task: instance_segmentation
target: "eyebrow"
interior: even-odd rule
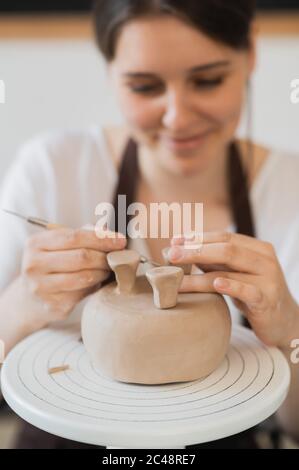
[[[219,62],[215,62],[201,65],[193,67],[187,71],[189,72],[187,73],[193,73],[205,71],[210,70],[221,67],[226,67],[230,65],[230,61],[217,61]],[[147,72],[128,72],[123,74],[124,77],[129,77],[127,78],[133,77],[144,78],[153,77],[157,76],[155,74]]]

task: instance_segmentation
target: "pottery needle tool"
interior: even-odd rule
[[[20,218],[28,222],[28,223],[42,227],[48,230],[50,230],[62,228],[66,228],[65,226],[58,224],[49,222],[43,219],[38,218],[29,216],[25,216],[10,210],[5,209],[1,209],[5,212]],[[141,264],[142,263],[147,263],[157,267],[161,267],[162,265],[142,255],[140,259]]]
[[[50,230],[61,228],[65,228],[65,227],[59,224],[57,224],[51,223],[43,219],[38,218],[34,217],[28,217],[7,209],[2,209],[7,213],[13,215],[27,221],[28,223],[42,227],[47,229]]]
[[[161,264],[149,259],[146,257],[142,255],[141,254],[140,262],[144,264],[146,263],[151,264],[154,266],[159,267],[160,267],[163,265]]]

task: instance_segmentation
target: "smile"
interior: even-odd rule
[[[208,135],[209,135],[210,131],[203,133],[195,136],[183,138],[177,138],[163,137],[162,140],[164,144],[172,150],[191,149],[197,148],[198,146],[202,144]]]

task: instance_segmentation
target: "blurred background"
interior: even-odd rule
[[[1,0],[0,5],[0,79],[4,80],[6,87],[6,104],[0,104],[0,184],[5,171],[22,143],[36,134],[49,129],[86,126],[93,123],[118,124],[121,120],[117,107],[111,95],[105,75],[105,67],[93,41],[89,11],[92,0],[56,0],[40,2],[36,0],[27,1]],[[299,0],[260,0],[259,26],[260,34],[258,45],[258,64],[253,83],[253,136],[258,142],[299,153],[299,105],[290,103],[291,81],[299,77]],[[245,133],[245,125],[240,127],[240,134]]]
[[[0,80],[4,80],[6,100],[4,105],[0,103],[0,185],[5,172],[23,143],[37,134],[51,129],[84,127],[92,124],[105,125],[121,123],[121,117],[106,80],[105,66],[94,44],[89,11],[92,1],[84,0],[21,1],[0,0]],[[253,79],[252,94],[253,125],[252,136],[259,143],[299,154],[299,104],[291,104],[291,82],[299,77],[299,0],[260,0],[258,19],[259,30],[258,51],[258,66]],[[19,421],[5,406],[0,396],[0,449],[11,447]],[[240,135],[246,135],[246,109],[244,109],[244,117],[239,130]],[[293,444],[287,441],[283,446],[290,448]]]

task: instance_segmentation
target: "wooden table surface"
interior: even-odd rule
[[[45,39],[56,39],[72,38],[79,39],[89,39],[93,37],[92,23],[89,15],[85,14],[75,15],[65,14],[67,15],[29,15],[25,16],[11,15],[0,15],[0,39],[34,39],[38,38]],[[257,20],[259,31],[262,36],[277,35],[299,35],[299,12],[275,12],[273,13],[264,13],[258,15]]]

